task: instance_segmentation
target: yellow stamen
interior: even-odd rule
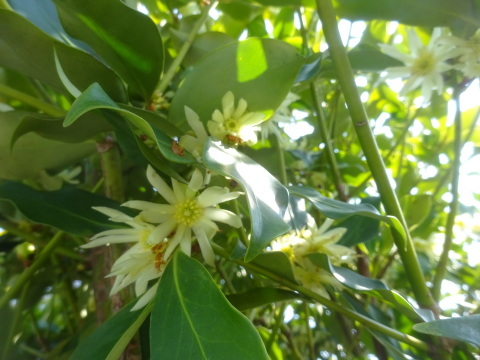
[[[199,219],[202,214],[203,210],[197,203],[196,199],[190,199],[176,205],[176,210],[173,216],[178,222],[178,223],[186,225],[190,227]]]

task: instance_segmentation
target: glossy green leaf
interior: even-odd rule
[[[336,0],[336,9],[337,13],[340,17],[352,20],[371,20],[375,19],[392,20],[411,25],[434,27],[438,26],[442,27],[456,25],[460,22],[479,28],[480,24],[478,11],[473,10],[470,0],[464,0],[455,1],[447,0],[405,0],[400,2],[393,0]]]
[[[183,65],[187,67],[193,66],[206,55],[220,47],[235,41],[235,39],[227,34],[219,32],[210,31],[210,32],[201,33],[196,37],[185,58],[183,61]],[[184,44],[188,37],[188,33],[181,32],[173,29],[170,29],[179,47]]]
[[[254,327],[247,318],[232,306],[218,288],[208,272],[200,263],[177,250],[163,274],[158,288],[150,320],[151,352],[152,359],[212,360],[232,359],[244,360],[269,359],[259,335]]]
[[[70,143],[76,143],[85,141],[91,138],[95,135],[105,131],[109,131],[113,128],[103,117],[96,113],[92,112],[83,116],[81,120],[76,122],[67,128],[63,127],[63,118],[54,118],[36,113],[32,113],[25,116],[14,132],[11,142],[12,150],[17,140],[23,136],[32,132],[39,135],[44,138]]]
[[[86,44],[73,38],[67,34],[60,21],[57,10],[52,0],[44,0],[40,1],[34,0],[9,0],[9,3],[16,13],[18,13],[26,18],[37,27],[55,39],[67,45],[73,45],[78,48],[93,54],[93,50]]]
[[[172,104],[169,116],[172,122],[181,127],[185,124],[184,106],[188,106],[197,113],[202,121],[210,120],[214,110],[221,107],[221,99],[229,91],[233,92],[237,101],[243,97],[248,103],[248,110],[264,112],[269,116],[280,105],[290,89],[302,65],[304,60],[291,45],[278,40],[258,38],[251,38],[246,40],[233,43],[224,46],[204,57],[188,74],[177,92]]]
[[[15,146],[11,150],[11,141],[14,135],[15,131],[21,123],[21,119],[31,114],[27,112],[15,111],[0,113],[0,179],[18,180],[37,177],[44,170],[60,170],[69,165],[85,157],[90,155],[96,151],[94,143],[67,144],[62,142],[45,139],[35,134],[31,133],[24,136],[16,142]]]
[[[94,83],[76,99],[66,116],[64,122],[64,126],[69,126],[78,120],[82,116],[90,111],[99,109],[112,110],[120,114],[128,120],[133,125],[143,133],[156,142],[156,144],[163,156],[172,161],[180,163],[192,163],[196,160],[189,154],[180,155],[173,152],[172,147],[173,140],[156,127],[152,127],[150,123],[135,113],[130,111],[125,107],[121,107],[114,102],[103,90],[98,83]],[[169,130],[172,128],[166,123]],[[160,122],[157,125],[162,126]]]
[[[95,51],[110,67],[116,71],[135,93],[141,94],[146,101],[150,100],[152,94],[156,86],[163,68],[163,44],[157,27],[149,17],[135,10],[116,0],[54,0],[57,7],[62,24],[70,35],[90,45]]]
[[[434,315],[431,311],[424,309],[416,309],[406,300],[399,294],[390,288],[380,280],[365,277],[353,271],[346,268],[331,265],[328,255],[318,253],[308,255],[309,259],[316,265],[329,272],[340,282],[345,286],[354,290],[363,292],[375,297],[392,305],[399,311],[413,320],[418,321],[429,321],[434,319]]]
[[[328,198],[322,195],[317,191],[315,189],[304,186],[290,186],[288,189],[292,194],[309,200],[314,206],[328,217],[334,219],[340,219],[349,217],[355,215],[363,216],[383,221],[396,229],[404,239],[406,237],[406,233],[398,219],[392,216],[382,216],[373,205],[367,203],[361,204],[351,204]]]
[[[135,305],[135,301],[125,307],[101,325],[82,341],[72,354],[70,360],[98,359],[113,360],[119,359],[129,343],[149,314],[151,310],[151,305],[147,305],[143,310],[131,311],[131,308]]]
[[[471,343],[477,346],[480,346],[480,317],[479,313],[474,315],[437,320],[424,323],[416,324],[412,328],[419,332],[432,335],[447,337],[462,341]]]
[[[0,65],[20,72],[26,75],[37,79],[51,86],[60,91],[67,93],[57,73],[54,58],[54,48],[58,56],[66,75],[77,88],[83,91],[92,83],[98,82],[113,99],[122,102],[126,101],[126,94],[123,85],[118,77],[114,72],[91,55],[81,50],[66,45],[54,39],[36,27],[22,16],[11,11],[0,9]]]
[[[291,263],[287,256],[284,252],[278,251],[273,251],[260,254],[251,262],[261,267],[278,275],[283,278],[287,279],[293,282],[296,282]]]
[[[348,230],[337,243],[346,246],[353,246],[357,244],[367,242],[379,235],[379,220],[363,216],[354,215],[337,224],[338,226],[347,228]],[[381,198],[375,197],[362,199],[362,203],[368,203],[378,207]]]
[[[432,206],[432,196],[425,194],[421,194],[417,195],[406,195],[401,198],[401,205],[408,225],[411,231],[420,225],[428,216],[431,212]]]
[[[262,288],[258,288],[242,293],[228,294],[227,298],[232,305],[239,310],[246,310],[255,308],[261,306],[276,302],[295,299],[304,299],[300,294],[287,290],[269,287],[264,287]]]
[[[93,206],[103,206],[119,209],[119,205],[112,200],[72,187],[65,187],[59,190],[53,191],[39,191],[18,182],[7,181],[0,185],[0,199],[9,201],[15,205],[22,214],[31,220],[36,222],[53,226],[66,232],[78,235],[87,236],[108,229],[117,227],[102,214],[92,209]]]
[[[245,190],[249,205],[252,227],[250,243],[245,256],[245,260],[249,261],[256,257],[273,239],[283,234],[289,230],[290,226],[283,221],[283,218],[288,205],[289,198],[287,189],[277,180],[261,166],[245,155],[238,151],[232,148],[228,148],[218,143],[208,139],[204,149],[204,161],[206,166],[212,170],[221,174],[232,178],[240,184]]]

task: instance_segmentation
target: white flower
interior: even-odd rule
[[[480,77],[480,28],[470,39],[466,40],[453,36],[444,36],[439,39],[439,43],[449,45],[455,46],[457,55],[459,55],[459,65],[456,67],[460,70],[468,77],[474,78],[475,77]]]
[[[382,51],[388,55],[403,62],[406,66],[387,68],[389,78],[399,77],[403,78],[408,77],[408,78],[399,95],[403,95],[421,86],[421,92],[425,103],[429,101],[434,90],[441,94],[443,87],[443,82],[442,73],[451,69],[453,67],[443,61],[455,57],[456,53],[451,46],[438,44],[437,40],[441,34],[441,28],[435,28],[432,33],[430,41],[428,45],[423,45],[417,33],[412,28],[408,32],[408,41],[411,54],[402,53],[394,45],[378,44]]]
[[[165,251],[167,243],[165,239],[157,239],[155,244],[146,243],[155,227],[114,209],[103,207],[95,207],[94,209],[110,216],[110,220],[116,222],[122,222],[129,225],[131,229],[115,229],[102,232],[94,236],[89,243],[82,246],[84,248],[90,248],[109,244],[134,242],[135,244],[117,259],[113,265],[111,271],[108,277],[116,276],[110,295],[116,294],[121,290],[129,285],[134,284],[136,296],[140,298],[132,309],[133,311],[141,308],[153,299],[158,283],[147,290],[149,281],[161,278],[167,262],[165,255]]]
[[[185,111],[187,122],[194,133],[188,133],[179,139],[179,145],[184,148],[198,160],[200,160],[202,156],[203,148],[208,136],[207,132],[203,124],[200,120],[198,115],[194,111],[189,108],[185,106]]]
[[[297,264],[293,267],[293,271],[296,279],[305,287],[325,297],[330,297],[324,285],[329,285],[333,287],[338,290],[343,288],[342,284],[331,274],[325,270],[315,265],[306,257],[302,263],[303,264]]]
[[[264,114],[257,112],[247,112],[247,102],[243,99],[239,100],[237,107],[235,107],[235,101],[233,93],[229,90],[222,99],[222,111],[216,109],[212,115],[212,120],[207,121],[207,127],[211,135],[224,142],[229,143],[238,144],[242,142],[246,142],[250,144],[256,143],[257,137],[255,133],[256,126],[266,119]]]
[[[143,201],[128,201],[122,205],[141,210],[140,217],[144,222],[158,224],[146,240],[151,245],[158,243],[158,239],[168,238],[168,244],[165,251],[166,260],[179,244],[184,254],[191,255],[192,231],[198,243],[205,261],[210,265],[214,265],[214,255],[210,241],[219,229],[214,221],[225,223],[234,227],[241,227],[240,217],[229,211],[217,208],[217,204],[234,199],[241,195],[241,192],[231,192],[226,188],[214,186],[205,189],[199,193],[204,181],[202,174],[197,168],[194,172],[188,186],[172,178],[172,188],[149,166],[147,170],[147,178],[157,191],[169,204],[160,204]]]
[[[304,232],[304,241],[295,248],[295,258],[314,253],[324,253],[328,256],[332,264],[338,265],[344,262],[347,262],[354,258],[355,254],[354,250],[345,246],[336,244],[348,229],[340,227],[328,230],[333,223],[333,219],[326,219],[319,229],[315,224],[309,226],[309,230]]]

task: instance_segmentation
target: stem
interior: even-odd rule
[[[443,250],[435,272],[432,291],[434,298],[437,302],[440,300],[441,292],[441,286],[446,273],[446,270],[449,259],[449,253],[453,239],[453,229],[459,204],[459,195],[458,191],[460,178],[461,154],[463,146],[462,137],[462,114],[460,108],[459,92],[457,90],[455,95],[456,109],[456,113],[454,123],[454,155],[452,169],[453,173],[451,186],[452,200],[449,206],[449,213],[446,223],[445,238],[443,246]]]
[[[65,116],[66,112],[59,108],[50,104],[44,102],[32,96],[12,88],[4,84],[0,84],[0,94],[20,101],[26,104],[36,108],[53,117],[61,117]]]
[[[50,258],[50,256],[57,246],[61,239],[64,231],[58,231],[39,254],[37,259],[32,263],[32,265],[23,272],[12,286],[0,299],[0,309],[2,309],[16,294],[19,290],[21,290],[32,277],[37,270]]]
[[[225,249],[214,243],[212,243],[213,250],[219,255],[234,262],[243,267],[264,276],[306,296],[331,309],[361,323],[365,326],[373,330],[378,331],[388,336],[403,342],[416,348],[423,351],[430,351],[429,345],[425,342],[409,335],[400,332],[394,329],[388,327],[367,317],[353,311],[302,286],[262,267],[253,263],[246,263],[240,260],[234,260],[230,259],[229,254]]]
[[[100,157],[102,167],[104,182],[105,193],[106,197],[110,198],[118,202],[123,202],[124,198],[123,184],[121,160],[118,146],[112,136],[107,135],[101,142],[97,143],[97,147]]]
[[[276,315],[274,319],[274,323],[271,332],[270,336],[265,346],[266,349],[269,354],[271,352],[271,348],[277,336],[277,334],[283,322],[283,316],[287,303],[282,303],[279,307]]]
[[[239,228],[240,232],[240,240],[243,244],[244,246],[248,248],[249,244],[249,241],[247,233],[244,226],[243,225]],[[239,205],[237,199],[234,199],[232,203],[233,203],[234,209],[235,214],[242,218],[242,217]]]
[[[347,201],[347,197],[345,193],[345,189],[343,183],[332,145],[329,133],[327,129],[326,119],[323,110],[321,106],[320,96],[316,87],[312,82],[310,85],[311,94],[316,113],[317,122],[323,142],[325,146],[324,150],[331,170],[336,190],[337,190],[338,196],[341,201]]]
[[[421,307],[429,308],[438,314],[436,305],[426,284],[425,278],[418,261],[403,213],[396,195],[391,185],[381,156],[374,137],[369,125],[368,118],[356,87],[353,72],[347,56],[346,50],[342,44],[334,11],[331,0],[316,0],[317,10],[321,20],[324,32],[339,82],[343,92],[359,141],[374,179],[376,183],[387,214],[394,216],[401,222],[406,234],[405,240],[393,227],[391,230],[410,284],[416,299]]]
[[[170,82],[174,76],[176,71],[184,59],[188,52],[197,34],[200,29],[204,24],[207,19],[210,10],[216,7],[219,1],[212,1],[208,6],[204,8],[200,16],[175,58],[172,62],[169,68],[162,78],[156,90],[159,94],[163,94],[167,88]]]
[[[283,150],[281,147],[280,142],[277,136],[275,135],[274,135],[270,137],[272,144],[276,149],[277,154],[278,152],[278,162],[280,170],[280,178],[281,182],[284,186],[288,186],[288,180],[286,167],[285,162],[285,158]]]

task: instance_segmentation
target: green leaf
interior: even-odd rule
[[[416,324],[413,327],[414,330],[422,333],[439,336],[442,336],[470,343],[480,347],[480,317],[479,313],[474,315],[432,321],[424,323]]]
[[[328,217],[334,219],[340,219],[349,217],[354,215],[358,215],[380,220],[395,228],[396,231],[406,240],[406,233],[398,219],[390,215],[385,216],[381,215],[373,205],[367,203],[361,204],[351,204],[328,198],[320,194],[319,192],[312,188],[304,186],[290,186],[288,189],[291,194],[308,199],[314,206]]]
[[[421,194],[417,195],[406,195],[401,198],[401,203],[403,212],[404,212],[406,221],[411,231],[418,227],[428,216],[431,212],[432,206],[432,196],[427,194]]]
[[[411,25],[432,27],[457,25],[461,22],[467,24],[471,27],[480,27],[479,14],[472,6],[471,1],[467,0],[452,1],[450,0],[404,0],[400,2],[395,0],[336,0],[336,12],[342,18],[346,18],[350,20],[371,20],[375,19],[392,20]]]
[[[245,256],[245,260],[249,261],[256,257],[270,242],[273,239],[283,234],[289,230],[290,226],[283,221],[283,218],[288,205],[289,198],[287,189],[267,171],[261,166],[245,155],[232,148],[227,148],[209,139],[208,139],[204,149],[204,160],[205,164],[208,168],[225,176],[231,177],[240,184],[245,190],[249,204],[252,228],[250,243]]]
[[[78,235],[87,236],[108,229],[117,227],[102,214],[92,209],[92,206],[103,206],[120,209],[119,205],[112,200],[72,187],[65,187],[59,190],[49,192],[36,190],[19,182],[6,181],[0,185],[0,199],[9,201],[14,204],[22,214],[31,220],[36,222],[53,226],[70,233]]]
[[[365,293],[375,297],[392,305],[399,311],[414,321],[429,321],[434,319],[434,315],[431,311],[424,309],[416,309],[398,293],[392,290],[380,280],[365,277],[357,273],[346,268],[331,265],[328,255],[317,253],[308,255],[309,259],[315,264],[330,273],[340,282],[345,286],[351,289]]]
[[[129,343],[149,314],[151,310],[151,305],[147,305],[142,311],[130,311],[135,304],[135,300],[113,316],[95,330],[87,337],[83,340],[75,350],[69,360],[99,359],[114,360],[119,358]]]
[[[163,44],[157,27],[149,17],[127,6],[120,1],[114,0],[55,0],[62,23],[67,32],[73,37],[89,44],[95,51],[112,69],[116,71],[135,93],[142,95],[145,101],[149,101],[154,91],[163,69]]]
[[[221,360],[228,356],[229,360],[244,360],[269,359],[259,335],[247,318],[232,306],[218,288],[208,272],[201,264],[177,250],[162,276],[156,296],[150,320],[151,352],[152,359],[167,359],[198,360],[202,359]]]
[[[303,299],[303,297],[298,293],[282,289],[275,288],[269,287],[264,287],[262,288],[258,288],[242,293],[231,294],[227,295],[227,298],[232,305],[236,308],[241,311],[255,308],[261,306],[276,302],[295,299]]]
[[[252,260],[252,264],[253,263],[284,278],[293,282],[296,282],[291,263],[287,256],[284,252],[278,251],[273,251],[259,254],[256,258]]]
[[[169,115],[170,120],[181,128],[185,123],[184,106],[188,106],[197,113],[204,122],[210,119],[214,110],[221,107],[221,99],[229,90],[234,93],[236,101],[243,97],[248,103],[248,111],[258,111],[271,115],[281,103],[291,88],[304,60],[291,45],[279,40],[256,38],[250,38],[243,41],[235,42],[222,47],[201,59],[187,76],[174,97]]]
[[[81,159],[90,155],[96,151],[94,143],[66,144],[62,142],[45,139],[33,133],[27,134],[17,141],[14,148],[11,150],[11,141],[14,136],[15,131],[21,123],[21,119],[31,114],[23,111],[11,111],[9,112],[0,113],[0,179],[19,180],[38,177],[43,170],[60,170],[69,165]]]
[[[97,114],[92,112],[83,116],[81,120],[76,122],[71,126],[66,129],[63,125],[63,118],[55,118],[35,113],[30,113],[25,116],[14,132],[11,142],[12,149],[18,139],[27,134],[32,132],[44,138],[49,139],[56,140],[68,143],[76,143],[85,141],[91,138],[95,135],[102,132],[112,130],[111,125],[102,117]]]
[[[103,90],[98,83],[94,83],[78,97],[72,105],[64,121],[64,127],[70,126],[83,115],[93,110],[100,109],[112,110],[117,112],[127,119],[133,125],[143,133],[156,142],[156,144],[163,156],[172,161],[180,163],[193,163],[197,161],[189,154],[179,155],[172,151],[172,142],[173,140],[156,127],[152,127],[150,123],[132,111],[126,110],[129,107],[121,107],[114,102]],[[166,122],[168,130],[171,130],[171,126]],[[162,122],[157,122],[158,126],[162,126]]]
[[[91,55],[81,50],[66,45],[54,39],[36,27],[22,16],[11,11],[0,9],[0,65],[17,71],[23,74],[37,79],[67,94],[67,92],[57,72],[54,59],[54,48],[57,54],[65,74],[76,87],[83,91],[92,83],[98,82],[113,99],[122,102],[126,101],[126,93],[121,81],[114,72]]]

